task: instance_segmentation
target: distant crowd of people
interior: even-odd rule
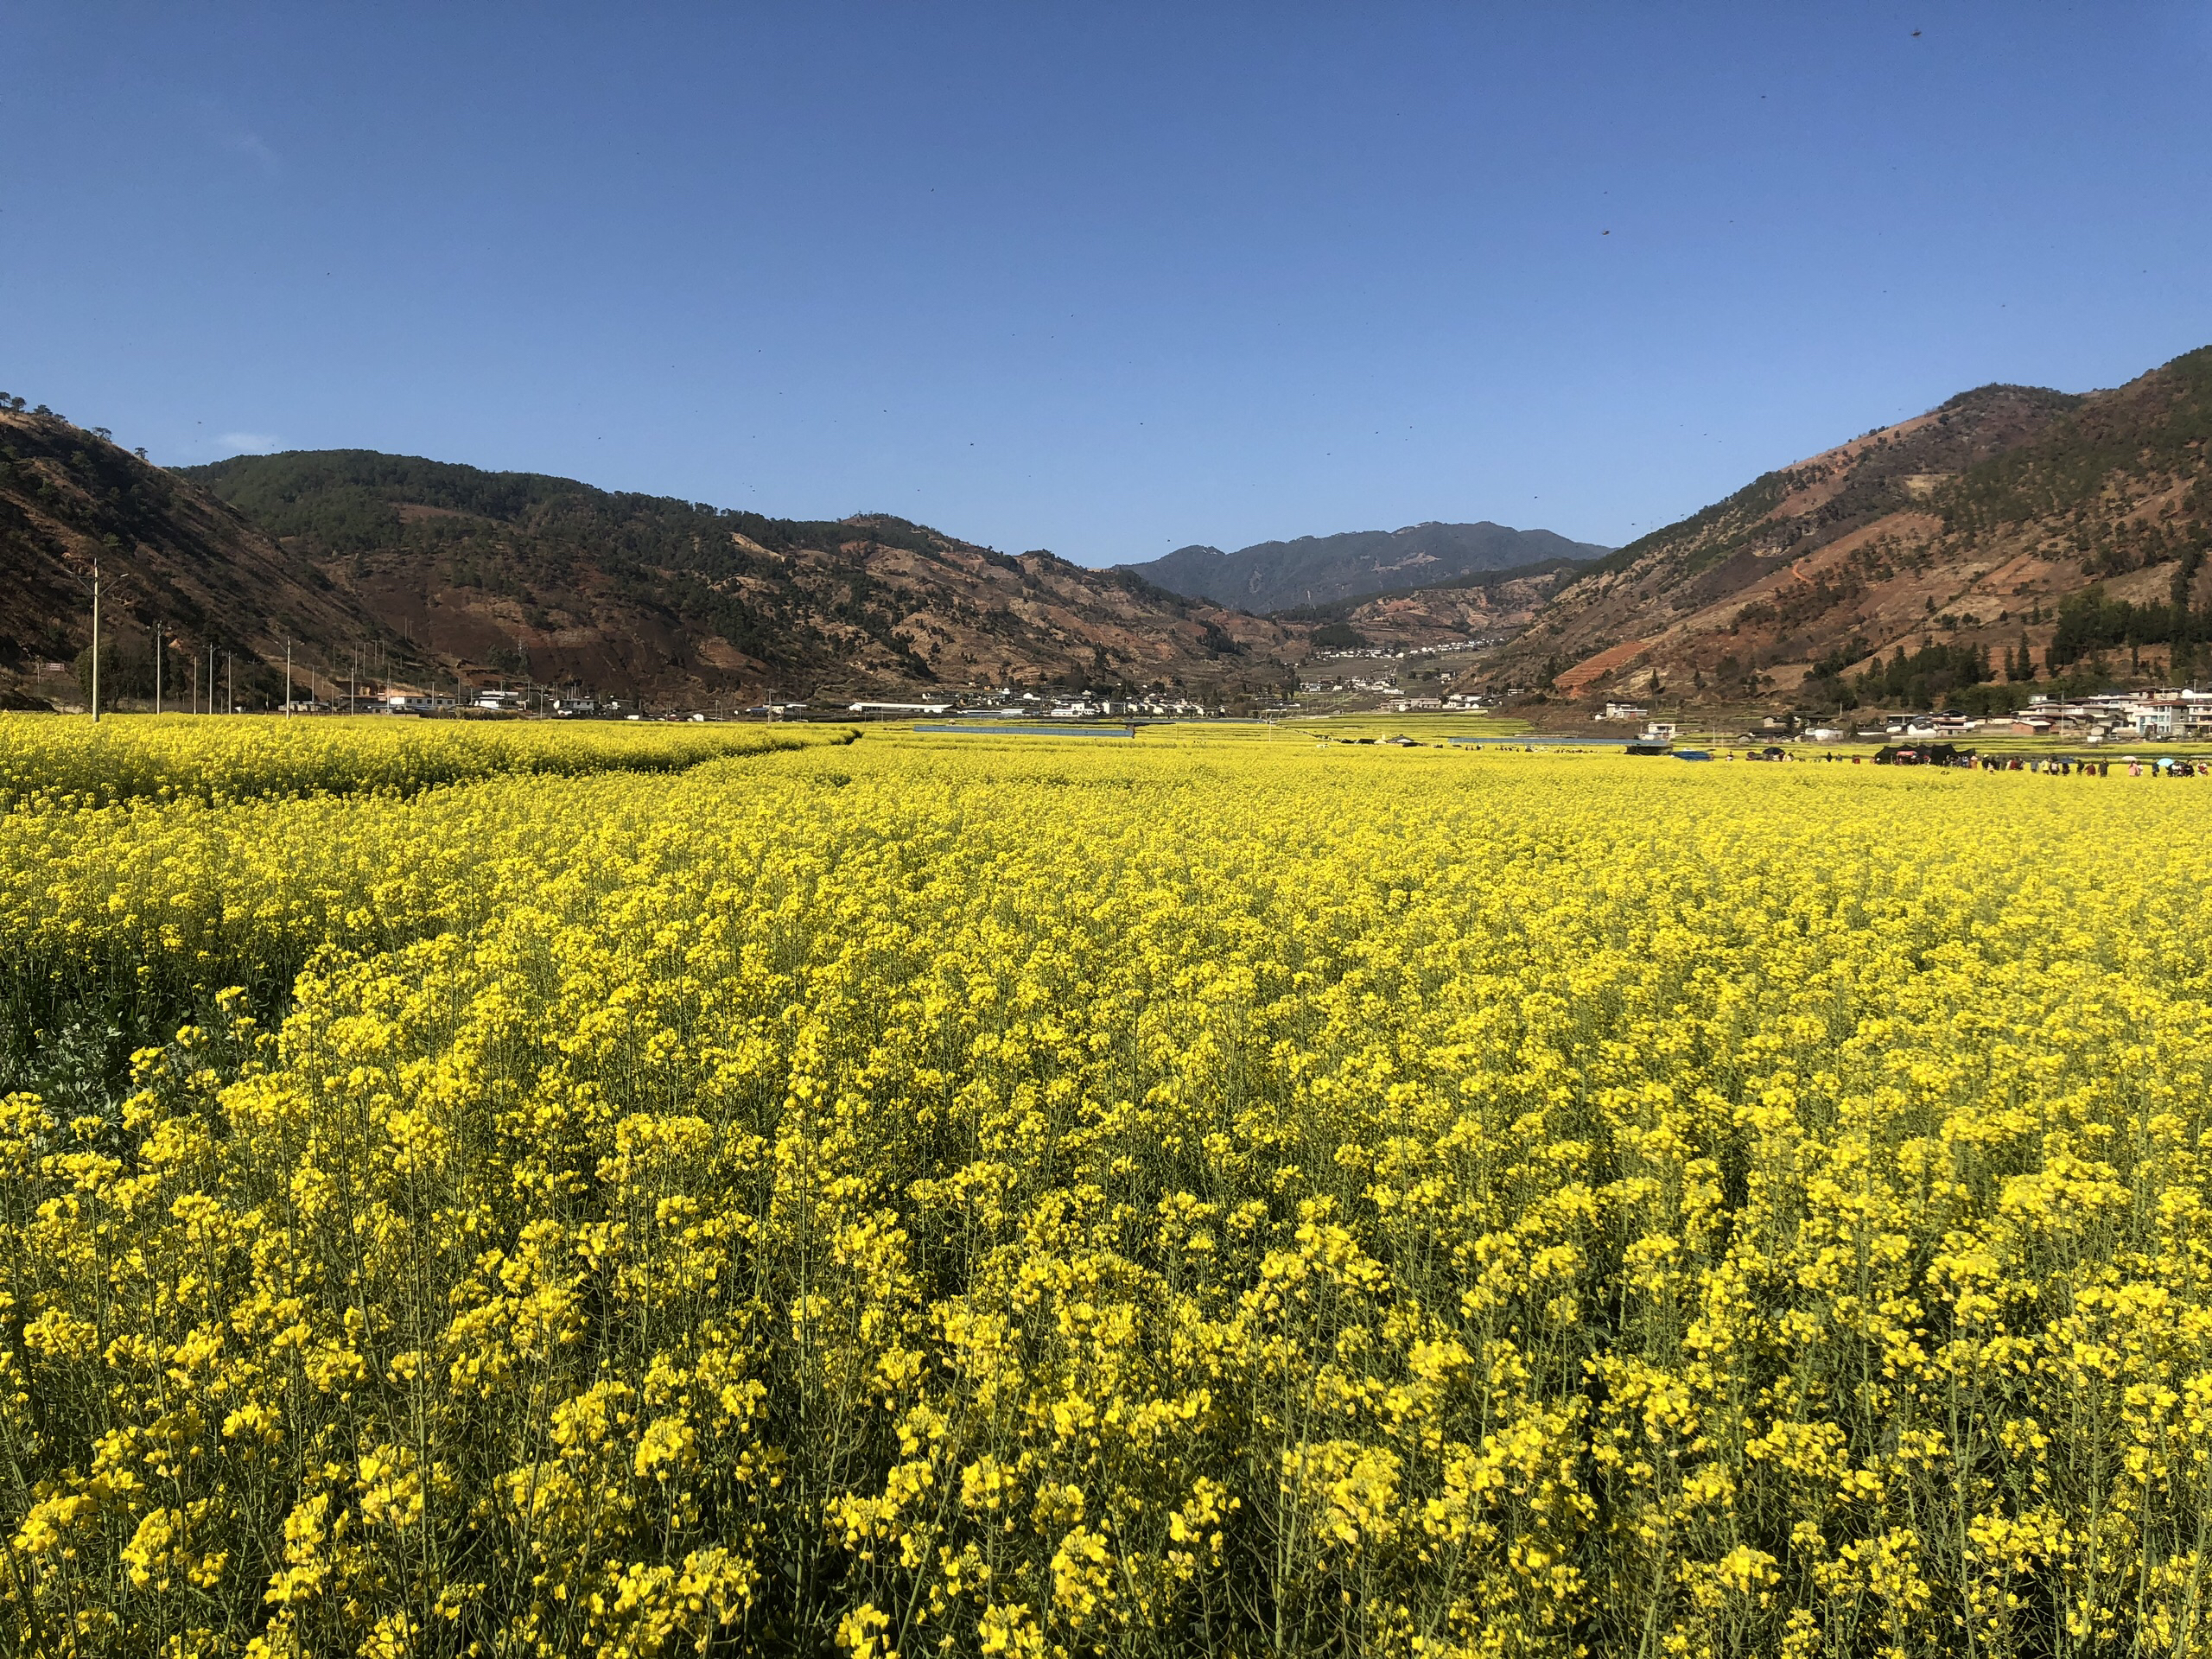
[[[2128,758],[2120,760],[2040,756],[1976,754],[1971,751],[1954,751],[1948,745],[1903,749],[1885,748],[1873,759],[1875,764],[1959,767],[1996,772],[2024,772],[2061,776],[2110,776],[2117,766],[2123,775],[2185,778],[2212,776],[2212,759],[2173,757]],[[1745,756],[1752,760],[1812,759],[1802,753],[1791,755],[1772,748]],[[1823,762],[1861,764],[1866,757],[1822,752],[1817,758]]]
[[[2212,777],[2212,760],[2170,757],[2116,760],[2059,757],[1980,754],[1942,744],[1911,747],[1885,747],[1872,760],[1877,765],[1936,766],[1999,772],[2026,772],[2050,775],[2107,777],[2119,766],[2124,776],[2151,775],[2169,778]],[[1869,757],[1823,751],[1816,756],[1771,746],[1745,752],[1739,758],[1752,761],[1803,761],[1815,759],[1826,763],[1865,764]],[[1486,746],[1496,752],[1532,753],[1541,752],[1529,745],[1495,742]],[[1681,759],[1711,760],[1714,757],[1703,750],[1675,751]],[[1338,743],[1375,743],[1375,739],[1337,739]],[[1408,739],[1398,738],[1381,741],[1418,747]],[[1725,757],[1732,761],[1739,757],[1732,749]],[[1478,751],[1486,745],[1472,745]]]
[[[1969,768],[1991,772],[2027,772],[2048,775],[2107,777],[2119,766],[2123,776],[2194,777],[2212,775],[2212,760],[2200,758],[2126,756],[2120,760],[2062,756],[1980,753],[1946,743],[1909,747],[1885,747],[1872,758],[1877,765],[1928,766]],[[1830,755],[1830,760],[1859,759]]]
[[[2132,758],[2123,761],[2011,756],[1981,756],[1975,763],[1979,769],[1991,771],[2027,771],[2063,775],[2109,776],[2115,764],[2121,766],[2125,776],[2190,777],[2212,774],[2212,761],[2161,757],[2148,760]]]

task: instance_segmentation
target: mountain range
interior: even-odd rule
[[[1613,550],[1573,541],[1546,530],[1518,530],[1484,521],[1471,524],[1424,523],[1394,531],[1357,531],[1260,543],[1228,553],[1207,545],[1188,545],[1150,562],[1119,567],[1167,590],[1262,614],[1326,605],[1351,597],[1447,583],[1465,577],[1565,561],[1600,559]]]
[[[279,696],[284,650],[318,690],[362,670],[372,678],[523,679],[696,708],[772,693],[826,700],[1006,685],[1173,690],[1211,702],[1277,696],[1312,652],[1354,640],[1386,648],[1469,647],[1460,685],[1560,702],[1624,696],[1842,707],[1857,691],[1918,702],[2010,679],[2095,671],[2172,675],[2211,664],[2212,346],[2111,389],[2083,394],[1991,385],[1754,480],[1726,499],[1615,551],[1492,524],[1436,525],[1175,554],[1148,564],[1095,571],[1039,550],[1012,556],[887,514],[805,522],[372,451],[292,452],[167,471],[48,411],[0,409],[0,701],[54,692],[51,670],[84,649],[88,564],[101,559],[111,691],[130,697],[151,679],[150,627],[161,624],[181,665],[223,652],[251,698]]]
[[[1173,690],[1211,701],[1274,693],[1289,675],[1283,657],[1300,636],[1281,625],[1036,551],[1010,556],[887,515],[819,522],[773,519],[681,500],[601,491],[574,480],[359,451],[291,452],[165,472],[59,416],[0,413],[0,548],[10,580],[0,587],[0,663],[22,686],[42,660],[68,659],[87,638],[81,571],[104,549],[107,630],[128,658],[159,622],[195,658],[215,648],[245,664],[246,684],[274,697],[288,639],[303,684],[346,681],[364,661],[375,678],[486,683],[505,677],[693,708],[760,696],[834,698],[1005,684]],[[108,683],[128,696],[145,673],[130,659]]]

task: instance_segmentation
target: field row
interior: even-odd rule
[[[567,726],[483,721],[129,716],[89,722],[0,715],[0,813],[96,809],[130,801],[216,804],[272,797],[310,797],[359,792],[411,794],[433,786],[510,773],[569,775],[600,771],[667,772],[726,755],[778,752],[842,734],[823,730],[625,723]]]

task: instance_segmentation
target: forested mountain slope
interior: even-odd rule
[[[1721,502],[1623,549],[1560,590],[1516,642],[1484,665],[1486,683],[1540,684],[1592,699],[1613,691],[1800,696],[1815,702],[1841,697],[1876,657],[1904,650],[1926,671],[1896,695],[1923,702],[2028,662],[2042,674],[2095,651],[2125,648],[2146,673],[2183,670],[2212,633],[2212,617],[2195,608],[2197,569],[2212,532],[2205,450],[2212,431],[2212,347],[2185,355],[2120,388],[2081,396],[2013,385],[1990,385],[1758,480]]]
[[[99,559],[110,658],[105,690],[111,696],[151,695],[153,626],[174,642],[164,681],[173,697],[187,696],[193,668],[212,649],[245,664],[247,690],[277,695],[282,676],[264,677],[261,664],[281,661],[287,637],[304,656],[329,659],[359,648],[373,652],[386,638],[378,619],[308,561],[287,550],[236,509],[110,442],[105,434],[46,412],[0,409],[0,693],[21,698],[29,690],[69,683],[41,671],[47,662],[71,663],[90,639],[89,573]]]
[[[1278,685],[1295,631],[1158,589],[1125,573],[1088,570],[1041,550],[1012,557],[893,517],[868,514],[841,521],[788,521],[676,499],[601,491],[574,480],[348,449],[241,457],[182,474],[265,528],[419,651],[439,660],[604,690],[688,698],[746,690],[806,696],[1006,683],[1180,688],[1219,696]]]

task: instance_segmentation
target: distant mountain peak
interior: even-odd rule
[[[1547,530],[1519,530],[1487,521],[1462,524],[1430,520],[1398,528],[1319,535],[1258,543],[1228,553],[1207,544],[1192,544],[1146,563],[1120,567],[1170,591],[1263,614],[1429,584],[1566,559],[1593,560],[1607,556],[1611,549],[1573,542]]]

